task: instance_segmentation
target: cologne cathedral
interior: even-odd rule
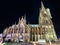
[[[5,29],[4,28],[3,34],[5,37],[5,39],[3,40],[7,41],[8,39],[12,41],[24,41],[22,42],[26,41],[30,42],[28,41],[37,41],[43,39],[47,40],[45,41],[51,40],[56,41],[57,39],[57,38],[53,24],[52,19],[51,21],[52,17],[50,11],[50,9],[49,8],[45,8],[42,2],[41,1],[41,6],[39,14],[39,19],[38,17],[39,22],[38,20],[39,24],[26,24],[26,16],[22,17],[24,16],[22,16],[21,20],[20,17],[17,25],[16,23],[9,27]]]

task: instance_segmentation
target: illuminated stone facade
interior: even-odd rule
[[[6,36],[5,40],[10,39],[12,41],[19,41],[17,40],[22,41],[29,41],[30,37],[29,39],[30,35],[29,29],[30,30],[28,25],[30,24],[27,25],[26,22],[25,16],[24,18],[22,17],[21,21],[19,17],[19,21],[17,25],[16,23],[8,28],[5,29],[3,33],[4,35],[5,36]],[[10,37],[10,38],[9,39],[9,37]]]
[[[56,41],[57,39],[57,38],[53,24],[52,19],[51,21],[52,17],[50,11],[50,9],[49,8],[45,8],[42,2],[41,1],[41,5],[39,17],[39,24],[34,24],[36,25],[31,24],[30,27],[31,30],[30,31],[31,37],[30,35],[31,39],[29,40],[33,41],[37,41],[43,39],[41,40],[45,39],[47,41],[51,40]]]
[[[51,40],[52,40],[56,41],[57,39],[56,35],[53,24],[51,20],[52,18],[49,8],[45,8],[42,2],[41,3],[41,7],[39,17],[39,24],[26,24],[26,17],[24,15],[24,19],[22,16],[21,20],[20,18],[18,24],[15,23],[15,24],[5,29],[3,33],[5,35],[3,36],[10,37],[9,39],[11,39],[11,41],[19,41],[17,40],[24,41],[37,41],[41,39],[45,39],[46,41]],[[5,40],[6,40],[6,39],[5,38]]]

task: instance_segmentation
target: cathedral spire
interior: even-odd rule
[[[26,14],[24,14],[24,18],[26,21]]]
[[[20,16],[19,18],[18,25],[20,22]]]
[[[26,14],[24,14],[24,22],[26,25]]]
[[[41,9],[44,10],[45,10],[45,8],[42,1],[41,2]]]
[[[23,23],[24,23],[24,20],[23,15],[20,22]]]
[[[14,28],[16,28],[16,23],[15,21]]]
[[[23,19],[23,15],[21,19],[22,21]]]
[[[15,24],[16,26],[16,21]]]
[[[16,30],[16,21],[14,25],[14,30]]]

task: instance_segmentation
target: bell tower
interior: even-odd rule
[[[50,9],[49,8],[45,8],[42,2],[41,3],[41,7],[39,17],[39,25],[42,31],[42,37],[41,35],[42,39],[51,40],[52,40],[56,41],[57,39],[57,38],[53,24],[52,19],[51,21],[52,17],[50,11]]]

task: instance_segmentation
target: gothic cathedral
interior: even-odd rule
[[[51,40],[56,41],[57,39],[57,38],[53,24],[52,19],[51,21],[52,17],[50,11],[50,9],[49,8],[45,8],[42,2],[41,3],[41,8],[39,14],[39,19],[38,17],[39,23],[40,24],[26,24],[26,16],[25,16],[20,19],[19,17],[19,21],[17,25],[16,23],[9,27],[5,29],[4,29],[3,33],[5,37],[5,39],[3,40],[7,41],[8,39],[12,41],[24,41],[22,42],[26,41],[30,42],[28,41],[37,41],[43,39],[47,40],[45,41]]]

